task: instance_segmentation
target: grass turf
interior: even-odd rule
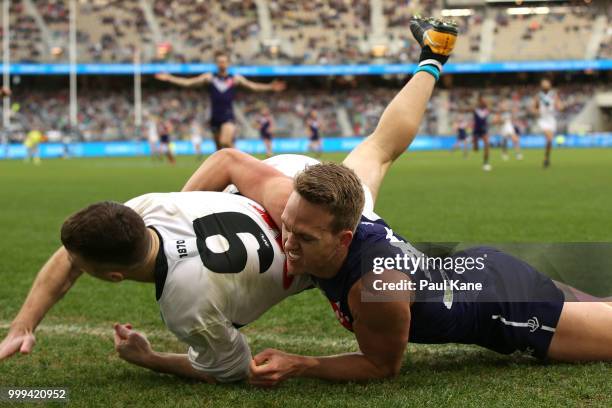
[[[450,345],[436,346],[409,345],[402,373],[396,380],[364,384],[331,384],[309,379],[292,380],[275,390],[259,390],[243,384],[210,386],[150,372],[120,361],[113,353],[111,324],[115,321],[130,322],[149,336],[157,350],[183,352],[185,348],[164,329],[155,303],[153,286],[133,283],[114,285],[84,277],[44,320],[33,356],[17,356],[0,364],[0,387],[68,387],[71,406],[272,406],[612,406],[611,365],[603,363],[576,365],[543,363],[521,357],[506,357],[475,347]],[[482,172],[479,157],[473,156],[466,160],[446,152],[408,153],[395,164],[385,180],[376,209],[394,229],[412,241],[531,242],[612,242],[612,150],[555,150],[552,169],[541,169],[542,151],[527,150],[525,161],[500,162],[495,151],[493,172]],[[82,159],[45,161],[39,167],[15,161],[0,162],[0,223],[3,237],[0,243],[0,338],[6,334],[8,324],[18,310],[37,271],[59,243],[58,230],[65,216],[95,201],[107,199],[122,201],[147,192],[178,190],[198,164],[192,157],[182,157],[174,167],[144,159]],[[270,346],[304,354],[329,354],[358,349],[351,335],[339,326],[324,298],[315,289],[284,301],[246,329],[254,353]],[[324,159],[341,160],[344,155],[327,155]]]

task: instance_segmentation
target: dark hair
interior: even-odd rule
[[[294,188],[297,193],[308,202],[322,206],[333,215],[332,228],[334,233],[344,230],[350,230],[355,231],[365,204],[365,196],[361,182],[353,170],[343,165],[329,162],[331,163],[322,163],[310,166],[296,176],[294,180]]]
[[[227,52],[219,50],[214,53],[214,56],[215,60],[220,57],[224,57],[223,56],[229,59],[229,54]]]
[[[105,201],[90,205],[67,218],[61,227],[61,241],[67,250],[94,262],[126,266],[132,266],[141,260],[146,253],[148,244],[145,224],[141,217],[129,207],[116,202]]]

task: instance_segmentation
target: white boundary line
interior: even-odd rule
[[[340,348],[349,350],[357,346],[356,340],[343,338],[335,340],[322,338],[315,336],[298,336],[290,334],[272,334],[257,332],[251,332],[247,330],[243,332],[247,337],[251,341],[270,343],[270,347],[280,345],[293,347],[314,346],[326,348]],[[36,334],[45,333],[63,335],[86,335],[106,338],[113,341],[113,330],[111,325],[105,326],[95,326],[72,324],[42,324],[37,327]],[[169,341],[173,340],[179,342],[181,342],[168,331],[156,329],[150,330],[143,330],[142,333],[149,337],[157,339]],[[0,321],[0,329],[6,329],[10,328],[10,321]]]

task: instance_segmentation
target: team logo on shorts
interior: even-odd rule
[[[534,316],[527,321],[527,326],[533,334],[540,326],[538,319]]]

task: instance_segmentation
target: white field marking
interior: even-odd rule
[[[314,336],[300,336],[288,334],[270,334],[258,332],[249,332],[248,330],[244,332],[251,341],[270,343],[271,347],[279,345],[293,347],[314,346],[326,348],[332,348],[353,349],[357,344],[355,340],[351,339],[327,339]],[[68,334],[87,335],[106,338],[112,341],[113,337],[113,331],[112,326],[93,326],[73,324],[40,324],[36,330],[36,333],[44,333],[64,335]],[[168,331],[156,329],[143,331],[146,336],[167,341],[180,341]],[[0,329],[10,329],[10,321],[0,321]]]

